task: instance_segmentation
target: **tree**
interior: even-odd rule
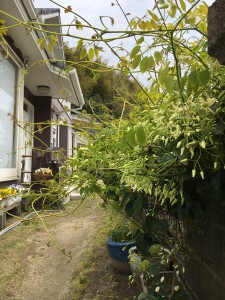
[[[115,71],[112,67],[108,66],[107,62],[103,61],[101,57],[97,57],[95,61],[90,62],[87,57],[81,59],[81,49],[71,48],[65,45],[66,60],[70,62],[71,66],[75,64],[79,77],[84,97],[86,101],[85,109],[90,114],[94,113],[102,117],[105,113],[108,117],[108,113],[117,118],[121,116],[125,99],[128,104],[125,110],[125,115],[128,116],[130,109],[130,105],[134,104],[134,98],[137,96],[140,89],[136,83],[128,77],[129,75],[121,72]]]

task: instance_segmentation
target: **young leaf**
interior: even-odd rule
[[[181,7],[184,12],[186,11],[186,5],[184,1],[182,0],[180,0]]]
[[[197,85],[197,78],[198,80],[197,76],[197,72],[195,70],[193,71],[189,74],[188,81],[188,82],[192,88],[195,88]]]
[[[200,174],[203,180],[204,180],[204,172],[202,171],[200,171]]]
[[[37,44],[42,44],[46,41],[45,40],[44,38],[40,38],[37,40]]]
[[[82,59],[86,57],[87,53],[87,52],[86,48],[82,48],[82,49],[80,53],[80,59]]]
[[[137,68],[140,63],[141,59],[141,54],[137,55],[136,55],[132,62],[132,68],[135,69]]]
[[[144,42],[144,37],[143,36],[141,37],[137,40],[137,44],[140,44]]]
[[[94,57],[94,49],[92,48],[90,48],[88,52],[88,57],[90,61],[92,61]]]
[[[53,48],[52,44],[48,43],[50,44],[47,45],[50,53],[53,53]]]
[[[81,49],[83,45],[83,40],[79,40],[77,44],[77,49]]]
[[[156,21],[157,23],[159,20],[159,19],[157,15],[152,12],[153,11],[148,10],[149,15],[151,15],[152,19]]]
[[[77,30],[82,30],[83,28],[83,26],[81,22],[77,20],[76,21],[75,23]]]
[[[130,146],[135,146],[136,144],[135,136],[135,132],[134,129],[130,129],[127,134],[127,141]]]
[[[130,58],[132,59],[133,58],[137,55],[141,48],[141,47],[142,46],[136,45],[132,50],[130,54]]]
[[[158,78],[159,81],[161,85],[164,85],[165,81],[166,78],[169,71],[168,67],[164,68],[164,69],[159,71]]]
[[[143,127],[138,127],[136,132],[137,138],[137,140],[139,144],[144,146],[146,143],[146,135]]]
[[[148,58],[147,56],[145,57],[141,60],[140,67],[140,71],[143,73],[147,70],[148,66],[147,68]]]
[[[69,7],[68,5],[64,11],[66,13],[68,13],[72,11],[72,7],[69,5]]]
[[[147,56],[145,57],[141,60],[140,67],[140,71],[143,73],[147,71],[148,70],[152,69],[154,65],[154,60],[152,56],[148,57]]]
[[[206,145],[206,142],[203,140],[204,141],[200,142],[200,146],[205,149]]]
[[[51,35],[51,42],[53,46],[56,46],[58,41],[58,40],[57,36],[53,35]]]
[[[172,76],[170,75],[166,77],[165,80],[165,86],[168,93],[171,94],[173,93],[174,81]]]
[[[196,170],[194,168],[192,171],[192,177],[194,178],[196,174]]]
[[[157,51],[154,53],[154,57],[156,61],[162,61],[162,56],[161,52]]]

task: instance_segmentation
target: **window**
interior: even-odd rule
[[[15,115],[16,109],[16,105],[15,101],[16,95],[16,86],[15,88],[18,67],[9,59],[4,59],[0,53],[0,77],[5,79],[0,81],[0,181],[4,177],[9,177],[16,176],[16,149],[15,128],[15,124],[13,121],[11,116]]]
[[[58,148],[59,146],[59,124],[58,126],[59,119],[58,115],[54,112],[52,110],[52,119],[53,125],[51,127],[51,148]]]

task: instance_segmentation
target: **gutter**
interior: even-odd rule
[[[80,85],[78,76],[75,68],[73,70],[69,72],[69,76],[65,76],[65,74],[58,74],[58,75],[67,79],[70,83],[72,90],[74,96],[75,94],[76,99],[78,103],[78,107],[74,110],[78,110],[78,111],[82,109],[85,103]],[[26,13],[29,20],[29,21],[34,20],[38,20],[38,17],[35,10],[35,7],[31,0],[14,0],[17,4],[18,8],[20,7],[18,6],[22,6]],[[55,73],[55,71],[51,63],[50,62],[46,62],[46,64],[51,72]],[[36,37],[33,36],[33,37],[36,43],[38,41],[37,40],[40,36],[36,30],[34,30]],[[48,56],[48,53],[45,52],[40,50],[44,59],[45,59],[44,54]],[[53,60],[57,61],[56,57],[52,57]],[[41,34],[45,39],[45,35],[42,33]],[[70,101],[70,102],[74,103],[71,101]]]
[[[76,69],[74,68],[73,70],[69,72],[69,76],[73,90],[77,98],[79,105],[79,107],[74,110],[81,110],[83,107],[85,103],[83,96],[83,95],[79,81],[79,80]]]

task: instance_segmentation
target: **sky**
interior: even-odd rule
[[[127,23],[121,11],[117,5],[111,5],[116,2],[112,0],[53,0],[57,3],[65,7],[70,5],[74,11],[83,17],[87,20],[93,25],[102,27],[101,22],[100,24],[99,16],[110,16],[114,18],[115,22],[114,26],[112,28],[109,19],[105,19],[107,26],[113,30],[126,29]],[[126,14],[129,13],[128,18],[131,19],[136,16],[142,17],[146,13],[148,9],[152,9],[154,5],[154,0],[120,0],[119,2],[123,9]],[[49,0],[33,0],[35,7],[50,8],[58,6]],[[115,65],[117,61],[114,55],[112,55],[111,51],[105,49],[106,51],[100,55],[107,60],[109,65]],[[61,20],[62,24],[71,23],[74,17],[73,15],[69,13],[65,14],[64,10],[61,8]],[[123,40],[122,45],[131,50],[135,45],[135,39],[128,40]],[[72,33],[81,36],[85,35],[89,37],[93,35],[88,32],[77,30],[74,27]],[[70,38],[64,38],[64,42],[65,41],[69,42],[69,47],[75,47],[77,42],[78,41]],[[210,6],[215,0],[204,0]],[[118,45],[118,42],[114,43]]]
[[[126,29],[127,24],[121,11],[117,5],[112,6],[113,0],[75,0],[56,0],[54,1],[66,7],[69,5],[71,5],[74,11],[83,17],[87,20],[93,25],[102,27],[98,16],[110,16],[114,18],[115,22],[114,26],[111,28],[111,21],[105,18],[106,23],[112,30],[121,29],[121,28]],[[126,13],[130,13],[129,19],[137,15],[142,17],[146,12],[152,5],[152,0],[141,1],[133,0],[120,0],[120,3]],[[35,7],[58,7],[48,0],[34,0]],[[63,9],[61,9],[61,19],[62,23],[70,23],[73,19],[73,14],[65,14]],[[76,45],[76,40],[64,38],[64,41],[69,41],[70,46],[72,47]],[[76,31],[77,32],[74,34],[83,35],[86,33],[83,31]],[[104,56],[106,58],[112,58],[109,53],[105,53]],[[90,31],[89,34],[90,37]]]

